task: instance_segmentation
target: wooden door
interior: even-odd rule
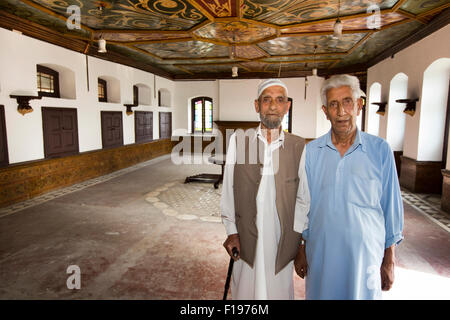
[[[0,104],[0,167],[5,166],[9,164],[8,149],[7,142],[6,127],[6,123],[4,110],[4,106]]]
[[[447,103],[446,118],[445,123],[444,138],[442,158],[442,161],[441,168],[446,170],[447,158],[448,143],[450,131],[449,133],[450,127],[450,81],[449,83],[448,98]]]
[[[153,112],[139,111],[135,111],[135,143],[151,141],[153,140]]]
[[[172,130],[172,113],[170,112],[160,112],[159,115],[159,127],[160,139],[164,139],[171,138]]]
[[[43,107],[42,110],[43,123],[44,139],[44,152],[45,158],[49,158],[65,156],[79,153],[79,151],[77,121],[77,109],[67,108],[57,108]]]
[[[123,144],[123,135],[122,116],[122,112],[101,111],[101,118],[102,138],[102,142],[103,148],[122,146]]]

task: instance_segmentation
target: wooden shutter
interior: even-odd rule
[[[112,147],[123,146],[123,135],[122,116],[122,112],[101,111],[101,118],[102,138],[102,142],[103,148]]]
[[[135,105],[139,105],[139,89],[135,84],[133,87],[133,104]]]
[[[135,111],[135,143],[151,141],[153,140],[153,112],[139,111]]]
[[[170,112],[160,112],[159,115],[159,127],[160,139],[164,139],[171,138],[172,128],[172,113]]]
[[[3,105],[0,105],[0,166],[5,166],[9,164],[8,149],[7,145],[6,124],[5,118],[4,107]]]
[[[46,158],[48,158],[71,155],[79,152],[77,121],[77,110],[70,108],[55,108],[43,107],[42,110],[44,137],[44,153]]]

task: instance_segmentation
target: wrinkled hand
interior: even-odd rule
[[[240,256],[240,244],[239,235],[237,234],[233,234],[229,235],[223,244],[224,247],[230,256],[231,257],[236,261],[239,260]],[[235,247],[236,247],[238,251],[238,253],[236,257],[232,255],[232,248]]]
[[[381,278],[381,287],[383,291],[387,291],[391,289],[394,282],[394,274],[395,258],[395,254],[394,250],[395,246],[391,246],[385,250],[385,252],[382,264],[380,268]]]
[[[381,287],[383,291],[387,291],[391,289],[394,282],[394,263],[392,262],[387,262],[383,261],[383,262],[380,269],[381,275]]]
[[[294,261],[294,265],[296,273],[303,279],[307,274],[307,268],[308,268],[306,256],[305,245],[301,245],[303,246],[300,246],[296,257]]]

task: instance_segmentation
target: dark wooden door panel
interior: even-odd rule
[[[44,153],[46,158],[65,156],[75,154],[79,152],[77,121],[77,110],[72,108],[55,108],[43,107],[42,110],[44,137]]]
[[[114,147],[123,145],[123,137],[122,116],[122,112],[102,111],[101,114],[102,139],[103,148],[110,147]]]
[[[140,142],[144,142],[153,140],[153,112],[141,111],[136,111],[135,114],[135,139],[136,143]]]
[[[9,164],[8,149],[7,145],[6,124],[4,109],[4,105],[0,105],[0,166],[5,166]]]
[[[172,119],[172,113],[170,112],[160,112],[159,115],[159,125],[160,139],[164,139],[169,138],[171,137],[172,129],[172,123],[171,125]]]

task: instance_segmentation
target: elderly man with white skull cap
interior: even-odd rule
[[[302,155],[305,144],[305,139],[283,131],[280,124],[290,107],[287,86],[280,79],[269,79],[260,83],[254,103],[255,109],[260,117],[260,125],[256,128],[235,132],[230,138],[226,159],[220,207],[223,221],[228,236],[223,245],[232,258],[232,247],[237,248],[238,254],[235,260],[232,276],[231,291],[233,300],[254,299],[294,299],[293,274],[293,261],[297,254],[302,233],[294,231],[294,216],[297,198],[305,199],[309,197],[297,196],[308,191]],[[308,222],[306,214],[310,203],[303,203],[305,208],[299,209],[295,223],[305,229]],[[305,213],[302,220],[301,213]]]

